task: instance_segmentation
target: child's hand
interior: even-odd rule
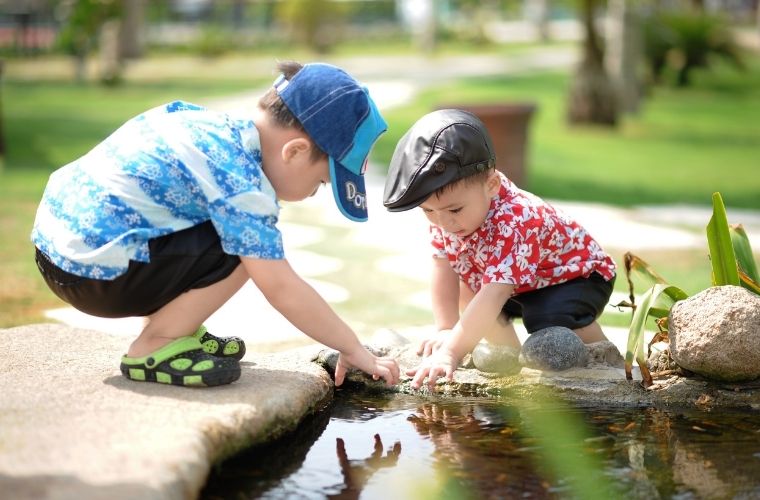
[[[388,386],[398,383],[400,375],[399,367],[395,359],[375,356],[362,347],[362,349],[351,353],[340,353],[338,359],[335,370],[335,386],[341,386],[344,380],[346,372],[351,368],[357,368],[368,374],[371,374],[374,380],[384,379]]]
[[[441,347],[435,351],[432,355],[425,358],[417,368],[407,370],[406,374],[413,377],[411,385],[414,389],[419,389],[422,385],[426,377],[428,380],[427,385],[430,390],[433,391],[438,378],[444,377],[449,381],[453,380],[453,374],[457,367],[459,361],[447,347]]]
[[[441,330],[427,338],[423,339],[420,343],[416,352],[418,356],[428,357],[434,352],[438,350],[441,346],[451,335],[451,330]]]

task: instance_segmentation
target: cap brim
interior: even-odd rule
[[[364,177],[353,173],[330,157],[329,161],[330,167],[331,183],[334,197],[337,205],[344,216],[351,220],[359,222],[363,222],[368,220],[368,215],[366,201],[366,193]]]

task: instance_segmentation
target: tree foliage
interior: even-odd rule
[[[675,84],[682,87],[690,84],[694,70],[709,68],[714,59],[719,58],[725,59],[738,68],[744,67],[739,47],[734,39],[729,26],[723,18],[698,11],[692,12],[656,12],[644,22],[644,42],[645,54],[651,79],[655,83],[663,83],[668,75],[672,75]]]

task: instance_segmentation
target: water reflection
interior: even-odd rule
[[[325,412],[310,418],[291,436],[267,446],[257,448],[223,464],[212,476],[201,498],[564,498],[569,496],[566,478],[554,478],[543,465],[547,445],[535,437],[536,409],[527,412],[525,404],[481,398],[453,399],[424,398],[410,395],[378,396],[344,394]],[[585,438],[570,451],[595,455],[605,478],[615,485],[616,498],[760,498],[760,416],[751,412],[712,412],[661,410],[649,408],[593,408],[570,409],[578,425],[585,427]],[[541,408],[542,412],[566,414],[567,409]]]
[[[760,498],[760,417],[754,412],[684,412],[644,409],[632,417],[630,412],[619,411],[591,417],[591,424],[611,434],[608,446],[610,471],[625,479],[637,498],[642,498],[653,493],[657,496],[684,498]]]
[[[401,451],[401,444],[397,440],[392,448],[383,457],[383,445],[379,434],[374,435],[374,450],[369,457],[362,459],[348,459],[343,438],[337,438],[336,447],[337,455],[344,481],[341,489],[338,493],[327,495],[332,499],[357,499],[368,481],[376,471],[396,465]]]
[[[418,406],[414,414],[407,419],[422,437],[431,441],[435,447],[433,457],[438,467],[444,470],[462,490],[477,498],[506,497],[542,498],[549,495],[550,484],[537,474],[531,460],[526,458],[526,448],[530,444],[517,430],[520,420],[519,413],[512,407],[466,400],[426,402]]]

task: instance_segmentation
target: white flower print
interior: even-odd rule
[[[172,204],[177,207],[182,207],[190,203],[191,200],[186,192],[178,189],[171,189],[166,192],[164,197],[166,201]]]
[[[577,273],[582,268],[580,267],[581,257],[577,255],[564,262],[564,265],[559,266],[554,269],[554,275],[555,277],[571,273]]]
[[[250,228],[245,228],[240,236],[240,240],[246,247],[255,247],[259,245],[261,241],[260,237],[258,232],[254,231]]]
[[[520,269],[520,270],[524,270],[528,267],[529,263],[529,258],[533,253],[533,245],[526,243],[517,244],[514,250],[515,257],[515,261]]]

